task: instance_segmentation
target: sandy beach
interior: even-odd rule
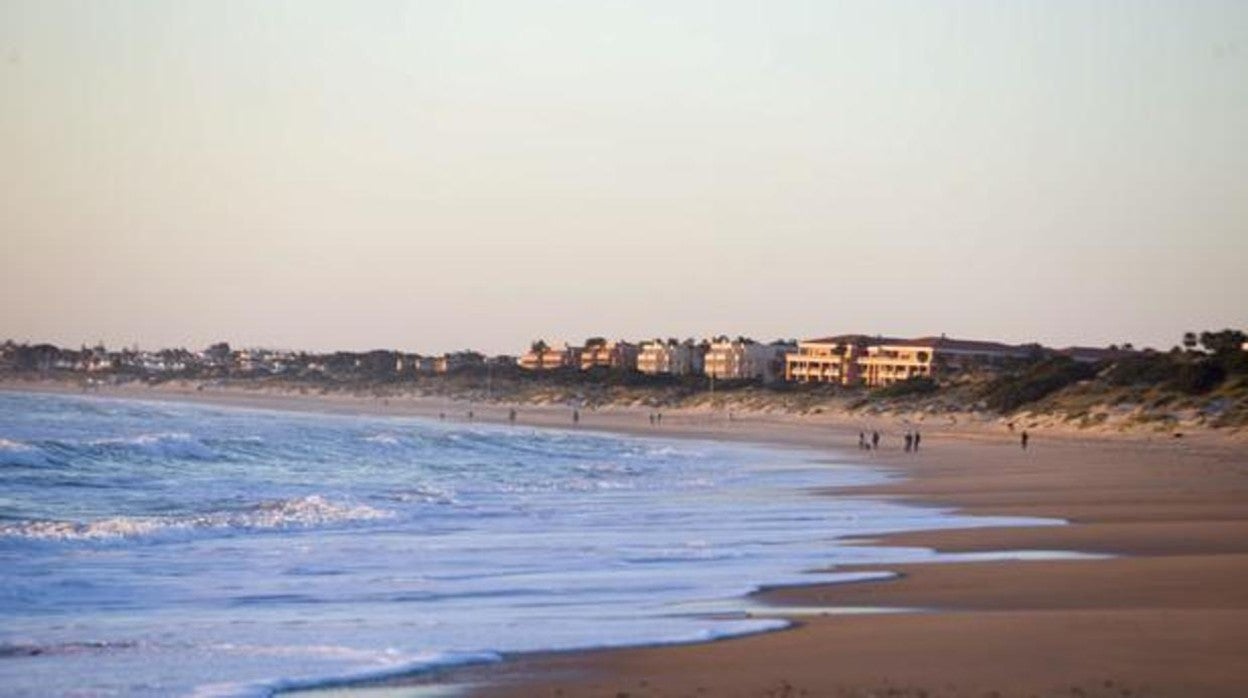
[[[900,575],[893,581],[783,588],[757,595],[783,617],[785,607],[802,607],[793,630],[699,645],[522,656],[494,666],[419,678],[418,682],[471,682],[481,696],[1089,696],[1241,696],[1248,685],[1248,449],[1242,439],[1209,431],[1172,437],[1034,432],[1031,448],[1022,452],[1014,435],[997,423],[925,425],[922,452],[902,454],[899,439],[904,424],[837,421],[835,417],[694,412],[665,414],[661,427],[650,427],[646,410],[615,409],[581,413],[579,428],[660,435],[765,442],[812,449],[853,450],[859,428],[879,428],[885,437],[881,451],[865,458],[908,476],[891,484],[828,494],[892,497],[979,513],[1063,518],[1071,525],[1057,527],[974,529],[889,536],[885,543],[950,551],[1055,550],[1105,554],[1105,559],[972,562],[887,567]],[[463,405],[446,401],[136,388],[111,389],[100,394],[147,399],[191,400],[250,407],[439,417],[505,422],[509,405]],[[571,427],[569,408],[517,406],[519,424]],[[890,614],[842,615],[835,609],[864,606],[911,610]]]
[[[879,462],[906,471],[908,480],[856,492],[959,507],[975,513],[1062,517],[1069,526],[964,530],[891,536],[887,543],[951,551],[1058,550],[1112,554],[1111,559],[889,566],[901,576],[894,581],[778,589],[760,594],[760,600],[780,606],[825,607],[834,613],[822,617],[798,616],[795,630],[697,646],[595,652],[525,658],[488,675],[493,684],[476,692],[483,696],[587,695],[874,696],[1242,696],[1248,681],[1248,460],[1234,443],[1194,445],[1183,441],[1081,441],[1038,438],[1025,454],[1005,435],[995,442],[934,434],[919,454],[884,453]],[[834,615],[835,608],[865,606],[923,610],[889,615]]]

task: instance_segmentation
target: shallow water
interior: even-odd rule
[[[930,551],[838,545],[835,537],[920,529],[1038,522],[952,515],[945,510],[849,497],[814,496],[808,487],[881,481],[881,473],[819,454],[723,444],[397,418],[333,416],[94,398],[0,393],[0,695],[12,696],[85,695],[266,695],[283,688],[317,686],[459,662],[490,661],[503,652],[693,641],[773,629],[783,620],[691,611],[707,604],[723,611],[757,586],[838,579],[803,572],[836,564],[932,559]]]

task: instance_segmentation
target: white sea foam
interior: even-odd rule
[[[365,505],[336,503],[317,495],[264,502],[244,510],[213,512],[203,514],[165,517],[111,517],[88,522],[62,521],[31,521],[0,524],[0,536],[44,540],[100,540],[141,537],[158,534],[209,529],[267,529],[306,528],[342,523],[390,518],[394,513]]]
[[[432,652],[405,654],[390,650],[382,654],[356,650],[349,648],[320,646],[316,647],[291,646],[283,648],[255,648],[267,654],[277,650],[284,656],[328,655],[337,659],[348,657],[373,666],[329,677],[283,678],[259,682],[231,682],[207,684],[197,687],[192,694],[192,698],[268,698],[280,692],[328,689],[364,681],[379,680],[443,668],[473,664],[483,664],[501,661],[501,655],[493,652]]]
[[[95,439],[86,443],[91,446],[110,449],[123,449],[154,457],[176,459],[181,458],[207,460],[217,457],[217,453],[210,447],[198,439],[187,433],[177,432],[143,434],[132,437]]]
[[[0,464],[31,467],[49,465],[47,454],[37,447],[26,443],[0,438]]]

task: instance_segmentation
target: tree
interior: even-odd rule
[[[228,361],[232,353],[230,345],[226,342],[218,342],[208,347],[204,353],[208,358],[221,363]]]
[[[1248,338],[1243,332],[1230,329],[1225,329],[1218,332],[1205,331],[1200,334],[1199,341],[1206,351],[1219,356],[1240,352],[1244,343]]]

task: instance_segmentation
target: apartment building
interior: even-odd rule
[[[884,386],[913,378],[932,377],[941,373],[962,370],[973,364],[990,365],[1012,359],[1026,358],[1034,353],[1035,347],[1008,345],[996,342],[950,339],[942,336],[906,339],[844,335],[800,342],[798,350],[785,356],[785,379],[797,382],[822,382],[849,385],[863,384],[870,387]]]
[[[791,382],[814,383],[855,384],[860,381],[860,359],[866,354],[868,346],[874,342],[886,340],[860,335],[841,335],[802,341],[797,344],[797,351],[785,355],[785,380]]]
[[[636,345],[623,341],[610,341],[599,338],[594,338],[587,341],[580,355],[580,370],[588,370],[599,367],[611,369],[631,370],[637,368],[638,349]]]
[[[485,356],[479,353],[470,351],[453,352],[433,357],[431,368],[434,374],[444,374],[470,368],[485,367]]]
[[[704,358],[704,373],[716,379],[729,380],[760,379],[764,382],[773,382],[783,375],[786,354],[795,350],[797,345],[785,343],[762,344],[748,339],[730,340],[721,338],[711,342]]]
[[[922,338],[868,347],[867,355],[862,361],[863,382],[870,386],[883,386],[918,377],[930,377],[943,373],[960,371],[975,365],[989,366],[1013,359],[1027,358],[1035,351],[1034,347],[1018,346],[986,341],[949,339],[942,336]]]
[[[702,373],[706,347],[690,341],[680,342],[674,339],[668,340],[655,339],[641,344],[637,359],[637,370],[648,375],[673,375],[677,376]]]
[[[528,352],[522,355],[518,361],[519,367],[526,370],[552,370],[569,367],[580,368],[581,349],[561,343],[550,346],[540,341],[534,343]]]

